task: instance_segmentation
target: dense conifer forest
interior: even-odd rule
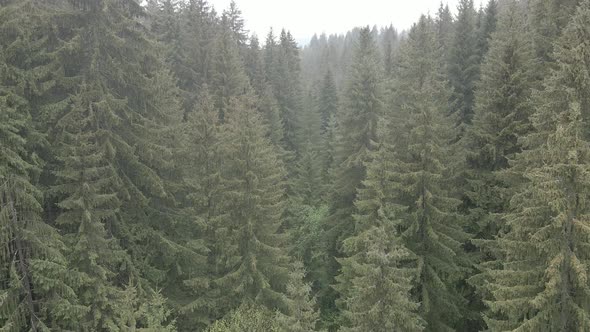
[[[557,332],[590,331],[590,0],[491,0],[478,9],[472,0],[461,0],[457,9],[442,4],[436,14],[418,17],[408,32],[389,27],[360,27],[343,35],[315,35],[307,46],[299,46],[288,29],[257,36],[248,32],[238,3],[218,13],[206,0],[0,0],[0,331],[127,331],[282,332],[331,331],[382,332],[506,331]]]

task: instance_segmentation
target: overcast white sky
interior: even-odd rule
[[[442,0],[363,0],[359,1],[347,0],[236,0],[238,7],[242,10],[247,29],[255,33],[262,38],[266,35],[271,27],[279,31],[283,27],[291,31],[294,37],[300,42],[306,42],[316,33],[343,33],[357,26],[372,25],[383,26],[393,24],[399,31],[409,28],[419,17],[423,13],[435,14]],[[228,7],[231,0],[208,0],[219,13]],[[459,0],[443,0],[444,3],[448,3],[454,14]],[[478,8],[482,0],[475,0],[475,4]]]

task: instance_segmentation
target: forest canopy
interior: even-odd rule
[[[401,331],[590,331],[590,0],[490,0],[478,9],[472,0],[460,0],[456,10],[442,3],[435,15],[422,15],[408,31],[393,27],[361,26],[343,35],[314,35],[308,45],[300,46],[287,28],[259,37],[246,31],[245,19],[235,1],[220,13],[204,0],[0,0],[0,331],[206,331],[210,332]]]

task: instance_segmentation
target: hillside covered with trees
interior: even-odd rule
[[[248,32],[237,3],[218,13],[204,0],[0,0],[0,331],[118,331],[299,332],[314,331],[399,332],[424,331],[590,331],[590,0],[491,0],[480,9],[470,0],[461,0],[456,11],[443,4],[433,16],[420,16],[408,32],[389,27],[360,27],[343,35],[317,35],[301,48],[287,29],[259,37]]]

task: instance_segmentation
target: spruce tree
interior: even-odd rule
[[[316,97],[309,93],[305,101],[304,107],[300,116],[301,127],[298,134],[299,136],[298,140],[301,144],[298,164],[296,168],[296,177],[293,186],[293,191],[302,204],[313,206],[317,206],[321,203],[322,189],[322,165],[320,157],[322,152],[321,121],[321,116],[317,107]]]
[[[301,143],[298,139],[299,130],[301,126],[299,116],[301,112],[303,105],[302,101],[304,97],[301,85],[299,50],[297,44],[290,33],[285,30],[282,30],[277,43],[272,31],[268,35],[265,48],[265,63],[268,82],[271,84],[272,90],[278,103],[284,128],[284,134],[285,150],[295,153],[299,150]],[[294,171],[288,162],[288,170],[291,175]]]
[[[445,108],[448,92],[434,38],[434,24],[430,18],[422,17],[412,30],[401,54],[397,83],[397,98],[401,104],[395,110],[395,118],[402,119],[401,125],[392,120],[389,135],[394,135],[395,152],[391,169],[393,180],[391,184],[397,189],[394,193],[393,202],[400,205],[398,219],[402,220],[401,233],[402,242],[418,259],[418,275],[414,291],[420,304],[419,313],[426,322],[427,331],[451,331],[465,313],[465,301],[458,289],[458,282],[464,278],[466,261],[462,246],[468,237],[462,230],[462,222],[457,210],[460,201],[455,197],[451,186],[454,170],[451,163],[456,153],[450,143],[453,138],[452,123]]]
[[[456,114],[458,130],[458,136],[461,137],[466,126],[470,124],[473,116],[474,96],[474,89],[478,74],[479,55],[477,46],[476,13],[472,0],[460,0],[458,7],[458,12],[455,24],[453,40],[450,52],[449,69],[448,78],[453,89],[453,93],[450,99],[452,106],[452,113]]]
[[[535,131],[522,139],[526,149],[514,161],[514,170],[520,170],[527,181],[512,198],[509,212],[504,215],[509,229],[496,240],[502,257],[486,270],[490,280],[484,287],[490,295],[487,302],[490,309],[486,318],[490,330],[555,331],[581,331],[590,328],[588,297],[590,290],[586,265],[588,261],[588,207],[585,199],[590,184],[587,177],[590,152],[585,114],[588,104],[589,69],[587,65],[577,59],[589,50],[586,42],[590,38],[587,28],[590,23],[590,2],[583,1],[555,48],[557,67],[545,81],[545,89],[535,98],[538,108],[532,119]]]
[[[185,49],[185,60],[187,70],[182,72],[175,72],[177,78],[186,77],[179,82],[186,84],[180,86],[183,90],[195,93],[197,88],[206,83],[211,84],[212,79],[211,75],[213,62],[216,55],[215,48],[219,27],[217,23],[218,17],[206,0],[187,0],[184,5],[181,12],[181,43]]]
[[[342,115],[339,124],[335,152],[334,180],[331,186],[328,199],[330,207],[326,226],[329,244],[329,255],[333,257],[341,257],[341,242],[351,234],[354,227],[353,216],[355,212],[353,204],[356,198],[357,189],[361,187],[366,175],[365,162],[369,160],[371,151],[377,139],[377,128],[378,118],[382,111],[383,105],[381,67],[378,48],[369,28],[360,29],[360,38],[356,47],[354,61],[349,70],[349,76],[346,89]],[[338,268],[338,263],[334,260],[327,268],[332,278],[336,275]],[[334,300],[335,294],[329,292],[322,301],[330,302]],[[329,315],[329,311],[335,311],[334,303],[325,309],[324,315]]]
[[[569,22],[577,7],[581,0],[536,0],[531,3],[531,20],[532,22],[531,26],[534,31],[533,38],[536,54],[539,60],[548,64],[555,63],[554,51],[555,43],[561,35],[563,30]],[[544,71],[540,74],[547,74],[550,66],[545,66]]]
[[[497,0],[489,0],[484,10],[481,12],[479,21],[478,30],[478,39],[477,44],[479,55],[479,61],[481,62],[488,51],[489,47],[489,40],[492,34],[496,29],[497,22],[498,18],[498,5]]]
[[[311,286],[304,281],[305,273],[304,267],[302,263],[297,261],[292,263],[290,278],[291,279],[287,285],[286,294],[287,295],[290,309],[287,315],[277,313],[277,320],[282,327],[282,331],[289,332],[302,332],[313,331],[319,316],[315,308],[315,301],[311,296]]]
[[[131,326],[132,311],[139,309],[125,307],[129,303],[137,303],[124,298],[126,286],[137,287],[140,301],[150,301],[152,286],[166,278],[167,273],[173,276],[183,264],[192,265],[201,258],[182,238],[178,239],[172,225],[182,219],[176,206],[175,195],[178,189],[174,147],[177,141],[177,125],[182,118],[182,109],[178,103],[177,92],[158,51],[136,20],[143,15],[143,8],[134,1],[98,1],[76,1],[63,10],[70,24],[60,32],[66,46],[57,54],[63,68],[60,79],[51,89],[53,105],[45,108],[48,135],[56,156],[48,167],[57,178],[48,178],[51,188],[51,202],[57,207],[58,223],[72,246],[69,257],[73,269],[93,277],[79,281],[79,291],[84,293],[81,302],[93,304],[92,311],[81,324],[84,329]]]
[[[360,186],[365,177],[366,172],[364,163],[368,160],[370,152],[373,148],[373,143],[377,141],[377,123],[383,107],[382,94],[383,93],[379,53],[368,27],[362,29],[359,42],[356,48],[355,60],[350,70],[345,96],[343,113],[339,123],[339,137],[336,150],[336,159],[335,180],[331,193],[331,225],[337,229],[351,229],[352,224],[351,219],[353,212],[352,203],[355,199],[356,191]],[[338,231],[338,237],[344,233]]]
[[[84,82],[78,94],[72,98],[72,109],[62,117],[58,128],[60,141],[58,149],[59,170],[55,172],[59,182],[52,189],[62,198],[58,204],[62,211],[56,221],[64,233],[69,249],[68,257],[73,271],[78,275],[75,290],[79,297],[81,303],[89,308],[88,314],[78,322],[80,331],[90,331],[100,329],[122,330],[128,325],[127,317],[132,309],[125,305],[123,284],[118,281],[129,282],[136,277],[133,270],[124,268],[131,263],[109,230],[116,224],[117,212],[122,204],[117,193],[122,184],[111,158],[114,152],[108,133],[104,128],[113,124],[101,119],[101,111],[110,110],[109,106],[121,107],[115,100],[102,104],[98,98],[102,94],[96,85],[89,86]]]
[[[469,128],[465,137],[467,150],[468,186],[465,193],[473,222],[473,230],[481,238],[492,238],[500,228],[499,214],[507,210],[511,184],[497,172],[509,167],[509,162],[521,149],[518,139],[532,130],[529,120],[533,108],[530,102],[532,89],[535,85],[534,72],[538,67],[535,62],[531,40],[525,24],[521,21],[522,11],[515,2],[511,2],[501,15],[497,32],[493,34],[489,52],[482,66],[481,79],[478,84],[473,125]]]
[[[205,259],[197,261],[184,272],[187,278],[171,278],[168,289],[168,296],[178,308],[180,315],[177,325],[180,330],[207,326],[216,308],[212,300],[214,295],[210,290],[212,270],[210,266],[213,259],[209,248],[214,244],[206,240],[213,238],[214,222],[220,203],[219,194],[221,172],[220,171],[221,162],[219,154],[220,129],[218,123],[218,113],[214,106],[214,100],[207,90],[207,86],[202,86],[203,90],[198,97],[199,102],[188,115],[187,120],[183,127],[184,134],[182,144],[183,148],[181,161],[183,166],[182,176],[186,185],[186,201],[183,205],[189,221],[187,224],[177,224],[176,228],[180,231],[179,237],[187,238],[191,247],[203,255]],[[182,279],[182,287],[177,285]]]
[[[453,33],[454,29],[453,24],[453,17],[447,4],[444,7],[442,1],[440,5],[435,19],[436,29],[436,38],[440,53],[448,66],[449,64],[454,35]]]
[[[418,272],[417,257],[404,246],[400,234],[400,228],[404,221],[398,219],[401,213],[400,206],[392,200],[398,187],[393,185],[394,177],[392,173],[393,155],[392,146],[383,142],[367,167],[367,177],[355,203],[358,212],[355,216],[355,234],[344,241],[344,251],[347,257],[339,260],[342,266],[341,273],[337,278],[339,282],[336,287],[341,295],[339,305],[342,311],[343,331],[423,331],[424,321],[417,313],[419,304],[412,299],[411,290]]]
[[[64,239],[55,227],[42,219],[44,194],[38,180],[45,162],[37,155],[44,142],[43,137],[36,128],[32,117],[39,99],[54,82],[50,73],[59,66],[51,55],[45,33],[54,18],[51,5],[36,1],[8,1],[0,4],[0,30],[4,32],[0,40],[0,324],[2,331],[34,331],[74,329],[89,308],[80,305],[74,291],[76,274],[71,272],[64,254],[66,249]]]
[[[321,116],[321,128],[322,134],[326,133],[331,117],[336,115],[338,108],[339,101],[338,94],[333,75],[331,70],[328,69],[325,75],[321,84],[318,101],[319,109]]]
[[[251,89],[248,78],[245,72],[244,65],[240,56],[238,45],[231,27],[230,16],[222,16],[220,31],[215,42],[215,55],[212,66],[212,77],[210,89],[215,97],[215,105],[219,113],[219,118],[222,123],[224,120],[225,114],[233,97],[241,96],[249,93]]]
[[[249,41],[248,48],[245,56],[244,57],[244,61],[246,72],[250,80],[250,84],[254,89],[257,94],[262,97],[267,87],[267,83],[265,75],[264,61],[263,54],[258,37],[254,34]]]
[[[213,286],[217,292],[216,303],[224,311],[236,308],[243,303],[254,302],[272,309],[277,308],[287,313],[288,307],[284,294],[286,285],[289,279],[288,258],[283,247],[283,236],[278,233],[284,208],[284,168],[275,149],[265,134],[265,128],[259,115],[248,100],[237,99],[232,102],[232,109],[223,128],[220,147],[224,165],[222,169],[219,212],[214,221],[214,243],[213,250],[216,277],[213,281]]]
[[[241,51],[245,49],[248,38],[248,34],[245,28],[244,20],[242,17],[242,12],[237,6],[236,2],[232,0],[228,9],[224,11],[222,16],[224,16],[227,18],[229,27],[233,34],[234,39]]]

